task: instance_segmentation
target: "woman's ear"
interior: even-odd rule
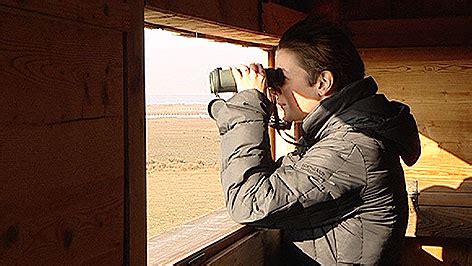
[[[321,97],[326,97],[331,95],[334,93],[334,89],[333,85],[334,83],[334,79],[333,75],[331,71],[326,70],[321,72],[318,78],[319,85],[318,90],[318,95]]]

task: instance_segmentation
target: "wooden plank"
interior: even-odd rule
[[[207,0],[182,0],[178,1],[166,0],[146,0],[145,2],[146,8],[163,11],[169,14],[172,14],[180,16],[197,18],[215,24],[222,24],[252,31],[256,31],[260,30],[260,26],[259,15],[260,9],[258,1],[254,0],[227,1]]]
[[[234,265],[264,265],[264,245],[263,241],[262,232],[255,232],[239,240],[223,251],[219,253],[215,256],[206,261],[205,260],[205,265],[217,266]]]
[[[277,229],[258,229],[259,231],[263,233],[262,238],[265,258],[264,259],[264,265],[277,265],[277,263],[280,263],[279,259],[279,255],[281,251],[281,241],[282,237],[281,234],[281,230]]]
[[[46,264],[53,262],[60,264],[86,264],[90,262],[101,264],[105,261],[120,264],[122,260],[123,204],[122,186],[123,152],[122,145],[116,145],[122,142],[122,122],[120,116],[93,120],[85,120],[48,125],[0,125],[1,148],[0,163],[2,171],[0,187],[4,188],[0,196],[0,233],[3,245],[0,245],[0,265],[23,265]]]
[[[0,124],[20,124],[43,125],[86,119],[93,119],[110,116],[122,116],[122,36],[119,32],[39,17],[26,12],[12,10],[0,7],[0,49],[2,53],[0,59],[1,79],[5,87],[3,94],[0,100]]]
[[[271,149],[271,155],[274,160],[276,160],[276,131],[273,127],[269,127],[269,138]],[[275,68],[275,58],[276,50],[274,49],[270,49],[267,54],[268,58],[267,63],[268,61],[268,67],[273,68]],[[275,102],[276,100],[274,95],[269,94],[268,97],[272,100],[270,101]]]
[[[455,61],[453,62],[469,61],[472,57],[472,49],[469,47],[454,47],[454,49],[447,47],[429,47],[426,49],[411,48],[405,47],[401,49],[389,48],[359,48],[358,50],[361,56],[366,63],[371,63],[375,65],[390,62],[408,62],[417,61],[422,62]]]
[[[276,46],[281,35],[289,26],[304,18],[305,14],[270,2],[262,4],[262,12],[255,1],[247,0],[243,3],[236,1],[225,1],[222,7],[218,1],[206,1],[203,6],[200,1],[166,1],[148,0],[146,4],[145,17],[146,22],[188,32],[192,32],[229,39],[271,46]],[[423,47],[446,46],[470,46],[471,42],[468,36],[472,35],[471,19],[470,15],[461,17],[404,19],[394,19],[351,21],[347,22],[347,27],[352,34],[355,45],[360,48],[387,47]],[[369,1],[369,6],[377,10],[381,9],[385,10],[384,3],[378,2],[378,6],[372,6]],[[245,5],[245,9],[236,8],[230,12],[231,7],[240,6]],[[251,9],[254,12],[246,12]],[[380,13],[376,12],[374,16]]]
[[[94,0],[79,1],[71,0],[64,0],[60,1],[50,0],[31,0],[25,1],[7,0],[3,0],[1,4],[2,5],[46,15],[72,20],[77,22],[122,30],[128,29],[130,21],[130,5],[126,3],[126,0],[102,0],[98,1]]]
[[[125,227],[127,231],[125,235],[127,246],[129,259],[124,264],[135,265],[145,265],[147,257],[146,212],[146,162],[145,113],[144,80],[144,35],[144,16],[143,12],[144,6],[144,2],[138,0],[128,1],[132,7],[130,31],[126,34],[123,40],[126,44],[123,55],[124,59],[127,63],[124,67],[126,85],[124,89],[125,98],[124,103],[125,112],[124,127],[125,132],[124,136],[126,164],[126,169],[125,182],[128,195],[125,199],[128,213],[125,222]]]
[[[344,19],[348,21],[357,20],[366,20],[385,19],[389,19],[391,14],[390,1],[378,0],[358,0],[356,1],[345,1],[342,6],[342,14]]]
[[[423,191],[428,190],[432,192],[439,192],[444,191],[448,188],[456,190],[460,192],[470,192],[470,185],[472,174],[472,166],[465,160],[447,151],[438,145],[438,143],[421,135],[420,140],[422,145],[422,154],[418,162],[412,167],[404,166],[405,175],[407,180],[418,180],[418,191]]]
[[[263,29],[261,29],[261,32],[280,37],[289,27],[306,16],[306,15],[301,12],[270,2],[263,4],[263,10],[262,14],[263,22]]]
[[[470,36],[472,35],[472,25],[470,22],[472,19],[469,15],[464,17],[429,18],[413,19],[370,20],[362,21],[354,21],[348,22],[348,29],[352,32],[355,45],[360,48],[387,47],[423,47],[446,46],[470,46],[472,43]]]
[[[471,241],[467,239],[439,238],[424,237],[407,237],[405,240],[400,263],[399,265],[411,266],[418,265],[438,266],[445,265],[471,265],[472,259],[472,252]]]
[[[418,125],[420,132],[432,139],[438,144],[438,147],[444,150],[470,164],[472,161],[472,153],[471,146],[472,137],[470,133],[472,130],[472,122],[457,121],[453,120],[452,121],[442,120],[427,120],[429,121],[419,120]],[[466,167],[466,169],[470,169],[470,167]]]
[[[445,1],[439,0],[400,0],[398,1],[390,1],[391,9],[392,16],[396,18],[403,18],[426,17],[451,17],[458,16],[471,15],[472,5],[470,1],[456,0]]]
[[[407,235],[416,236],[472,237],[472,229],[467,227],[472,214],[471,210],[472,153],[470,148],[472,125],[470,117],[472,71],[472,50],[468,48],[439,48],[411,49],[362,49],[361,54],[365,62],[367,73],[373,76],[379,84],[380,92],[385,94],[388,98],[401,101],[409,105],[416,119],[421,134],[422,154],[418,162],[412,167],[404,167],[406,180],[418,180],[419,211],[410,203],[410,217]]]
[[[406,73],[413,76],[417,77],[426,76],[447,76],[448,74],[463,75],[463,79],[467,80],[467,76],[472,72],[472,58],[464,58],[460,60],[450,61],[441,61],[427,62],[415,60],[416,61],[403,62],[403,64],[394,64],[390,63],[384,64],[378,63],[375,65],[370,65],[369,71],[381,75],[392,75],[394,78],[397,75],[401,75]]]
[[[217,40],[223,40],[227,42],[236,42],[263,46],[270,48],[278,44],[278,37],[271,35],[234,26],[219,24],[199,18],[169,13],[168,11],[155,9],[151,6],[147,5],[144,12],[145,20],[147,24],[157,28],[161,27],[175,31],[183,31],[198,37],[202,37],[211,39],[216,37]]]
[[[442,150],[449,152],[442,155],[449,157],[454,156],[461,159],[470,165],[472,161],[471,137],[472,125],[470,121],[472,98],[472,89],[470,85],[472,81],[472,48],[443,48],[411,49],[362,49],[361,53],[366,65],[366,72],[374,77],[379,84],[380,92],[385,94],[388,98],[398,100],[409,105],[416,119],[420,132],[425,136],[435,142],[436,147],[429,145],[423,149],[422,158],[425,158],[425,149]],[[469,169],[468,165],[463,166],[456,162],[448,165],[442,162],[448,160],[435,155],[434,157],[428,157],[431,163],[424,160],[412,169],[418,169],[417,174],[424,172],[423,176],[441,174],[442,170],[438,165],[449,172],[449,175],[461,175],[464,168]],[[429,173],[423,171],[428,170],[425,166],[431,167]],[[408,172],[409,177],[415,170]],[[471,174],[465,174],[465,178]]]
[[[418,191],[437,192],[451,192],[451,190],[463,193],[472,193],[472,179],[467,177],[462,178],[462,177],[452,179],[448,179],[434,176],[428,177],[422,177],[418,182]],[[406,180],[411,180],[410,178]]]
[[[419,210],[416,215],[416,225],[409,224],[416,227],[414,233],[415,236],[429,236],[438,237],[461,238],[472,238],[472,208],[448,207],[443,207],[421,206],[420,204]]]
[[[124,160],[122,91],[123,87],[122,34],[116,31],[45,16],[0,6],[0,77],[4,87],[0,101],[0,136],[1,140],[0,167],[2,171],[0,187],[4,188],[0,194],[0,235],[4,244],[0,246],[0,265],[18,264],[22,265],[45,264],[121,264],[123,260],[123,178]]]
[[[204,261],[243,237],[254,229],[236,223],[229,218],[226,209],[221,209],[184,225],[174,230],[166,232],[162,234],[152,238],[148,242],[148,265],[155,265],[185,264],[192,260],[198,259],[199,262]]]
[[[145,8],[145,21],[150,24],[157,26],[161,26],[173,30],[182,31],[209,38],[225,39],[227,41],[233,41],[265,46],[269,48],[278,44],[279,37],[286,29],[297,21],[303,18],[306,14],[272,3],[262,3],[262,6],[256,1],[252,0],[238,1],[177,1],[167,1],[147,0]],[[246,6],[241,10],[239,6]]]
[[[448,191],[444,192],[429,192],[427,189],[419,193],[419,202],[420,206],[433,206],[456,207],[472,207],[472,193],[464,193],[458,192],[452,189]]]
[[[436,128],[434,127],[453,125],[459,125],[464,122],[466,123],[460,126],[464,129],[470,128],[470,124],[468,119],[472,115],[469,102],[467,104],[467,98],[458,96],[452,97],[445,96],[449,99],[442,101],[432,95],[429,97],[425,97],[425,102],[419,102],[422,100],[417,98],[405,98],[401,96],[394,100],[403,102],[411,106],[415,116],[420,122],[418,127],[422,130],[426,130],[426,127]],[[443,108],[441,112],[438,112],[437,106],[439,105]],[[388,94],[392,94],[391,90]],[[435,99],[437,100],[435,104]]]
[[[260,17],[261,11],[261,7],[258,1],[251,0],[237,1],[194,1],[190,0],[182,1],[167,1],[147,0],[145,7],[145,22],[154,27],[162,27],[176,31],[181,31],[201,37],[226,41],[250,44],[269,48],[278,44],[278,39],[274,34],[263,30],[263,24]],[[238,8],[245,5],[244,9]]]

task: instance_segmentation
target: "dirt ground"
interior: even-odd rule
[[[223,194],[219,178],[219,137],[215,123],[209,118],[158,118],[147,120],[147,206],[148,238],[154,236],[183,224],[224,206]]]

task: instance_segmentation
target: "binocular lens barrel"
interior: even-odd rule
[[[211,92],[215,94],[220,93],[228,92],[232,92],[236,93],[237,92],[237,88],[235,80],[230,69],[222,70],[222,68],[217,68],[210,72],[210,84]]]
[[[211,71],[209,76],[210,80],[210,85],[211,93],[215,94],[227,92],[232,92],[237,93],[237,88],[235,80],[230,69],[223,70],[222,68],[217,68]],[[266,82],[268,87],[275,88],[282,86],[285,78],[281,69],[265,68],[266,78]]]

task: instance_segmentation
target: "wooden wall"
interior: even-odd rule
[[[144,142],[144,105],[142,57],[143,7],[141,1],[72,1],[17,1],[1,0],[0,5],[0,77],[2,84],[0,103],[0,252],[0,265],[102,264],[145,264]]]
[[[363,20],[386,19],[422,18],[441,17],[446,17],[469,16],[472,14],[472,1],[466,0],[451,0],[447,1],[441,0],[368,0],[341,1],[337,0],[332,1],[328,0],[327,2],[341,2],[343,16],[345,20]]]
[[[407,245],[404,250],[404,265],[416,265],[420,262],[428,261],[427,265],[440,265],[444,262],[448,265],[470,265],[472,261],[472,249],[470,240],[472,236],[472,122],[471,118],[472,94],[472,47],[431,47],[429,48],[404,48],[362,49],[361,54],[366,64],[367,74],[373,76],[379,84],[380,92],[385,94],[388,98],[400,101],[409,105],[416,119],[421,136],[422,155],[417,163],[412,167],[404,166],[406,178],[410,185],[416,181],[418,193],[418,207],[411,206],[408,233]]]

